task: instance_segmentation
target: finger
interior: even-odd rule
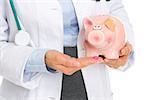
[[[66,54],[64,54],[62,55],[66,58],[66,62],[63,63],[64,66],[71,67],[79,67],[80,64],[78,64],[80,63],[75,60],[77,59]]]
[[[128,55],[129,51],[128,47],[126,47],[122,49],[120,53],[120,56]]]
[[[116,64],[118,62],[122,62],[125,58],[126,60],[128,56],[126,55],[119,57],[119,59],[104,59],[104,62],[110,64]]]
[[[64,54],[60,57],[60,55],[57,59],[59,63],[58,64],[69,67],[79,67],[80,65],[81,64],[77,61],[76,60],[76,59]]]
[[[131,44],[127,43],[126,43],[125,47],[121,49],[120,54],[120,56],[131,54],[130,53],[132,50],[132,48]]]
[[[125,65],[126,61],[127,63],[128,56],[123,56],[118,59],[117,68],[121,66]]]
[[[65,66],[61,65],[56,65],[58,71],[59,71],[67,75],[71,75],[77,71],[78,70],[80,69],[74,68],[69,68]]]
[[[71,58],[69,59],[65,59],[67,60],[63,62],[63,65],[69,67],[79,67],[80,65],[80,64],[77,60],[76,58]]]
[[[107,64],[113,65],[117,63],[118,59],[104,59],[104,63]]]
[[[104,59],[104,63],[111,67],[116,68],[117,68],[125,64],[127,60],[128,56],[123,56],[118,59],[113,60],[111,59]]]
[[[66,54],[63,54],[61,55],[67,59],[70,59],[72,57]]]
[[[133,49],[132,45],[128,42],[125,44],[128,45],[131,50]]]
[[[125,56],[121,56],[118,60],[120,62],[126,62],[127,58],[128,60],[128,55],[123,55]]]
[[[76,60],[80,62],[80,67],[82,68],[88,66],[88,65],[100,62],[103,62],[103,59],[100,57],[95,58],[97,57],[82,57],[84,58],[79,58]]]

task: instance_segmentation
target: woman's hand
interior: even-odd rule
[[[127,61],[128,57],[130,54],[132,50],[132,45],[131,44],[127,42],[125,46],[120,50],[120,55],[119,59],[104,59],[104,64],[108,65],[108,66],[116,69],[120,67],[121,66],[125,65],[125,64]]]
[[[83,68],[91,64],[98,63],[96,62],[101,62],[102,60],[102,58],[96,57],[88,57],[78,58],[74,58],[60,52],[54,50],[51,50],[47,51],[45,58],[45,61],[46,65],[53,69],[58,70],[56,71],[60,71],[67,75],[70,75],[79,70],[82,68]]]

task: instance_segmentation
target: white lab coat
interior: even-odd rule
[[[15,0],[15,6],[17,10],[18,16],[24,28],[30,35],[36,47],[36,48],[29,46],[16,46],[14,42],[15,34],[17,33],[17,29],[15,21],[10,7],[9,0],[0,0],[0,60],[0,75],[2,75],[4,79],[2,85],[0,89],[0,94],[1,100],[60,100],[61,93],[62,79],[62,73],[60,72],[55,74],[50,72],[44,73],[40,73],[33,78],[29,81],[25,82],[23,80],[23,75],[26,61],[33,51],[37,48],[45,48],[57,50],[63,53],[63,20],[62,11],[60,6],[58,0]],[[73,4],[74,4],[79,24],[80,30],[82,27],[82,19],[87,16],[92,16],[104,14],[110,14],[117,17],[121,19],[125,26],[126,34],[128,41],[133,44],[132,37],[133,33],[127,17],[127,15],[122,4],[121,5],[121,0],[112,0],[109,2],[97,2],[94,0],[73,0]],[[109,78],[108,74],[107,69],[104,64],[94,64],[82,69],[83,76],[89,100],[112,100],[112,92],[110,88]],[[78,48],[78,56],[80,57],[84,56],[84,49],[81,42],[82,37],[79,33],[77,46]]]

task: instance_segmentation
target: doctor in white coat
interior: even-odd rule
[[[98,63],[90,58],[83,58],[85,51],[81,43],[81,34],[78,35],[77,40],[78,59],[63,54],[63,47],[64,43],[63,39],[64,35],[63,26],[63,11],[60,5],[59,0],[14,0],[14,2],[18,17],[20,21],[22,28],[29,34],[32,41],[32,45],[21,46],[15,43],[15,37],[18,31],[9,0],[0,0],[0,75],[4,77],[0,90],[0,100],[60,100],[61,96],[62,82],[62,78],[63,74],[70,75],[77,71],[81,69],[83,76],[87,93],[88,100],[112,100],[112,92],[110,88],[109,78],[107,70],[107,66],[118,69],[123,70],[127,69],[132,63],[130,59],[132,57],[131,53],[133,45],[133,32],[123,5],[122,6],[121,0],[100,0],[102,1],[94,0],[72,0],[75,10],[79,27],[80,30],[82,27],[82,21],[84,17],[89,16],[93,16],[105,14],[109,14],[117,17],[121,20],[125,27],[126,35],[128,43],[126,45],[121,51],[120,58],[116,60],[106,60],[102,63]],[[47,50],[43,59],[41,62],[43,62],[51,68],[56,70],[56,72],[49,72],[46,67],[40,63],[32,62],[30,67],[36,68],[36,66],[47,71],[41,71],[29,75],[25,78],[25,70],[26,64],[30,57],[37,50],[43,50],[43,48]],[[38,58],[38,54],[34,56]],[[72,87],[71,84],[67,87]]]

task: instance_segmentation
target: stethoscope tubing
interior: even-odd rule
[[[17,15],[16,8],[15,8],[13,0],[9,0],[13,14],[15,19],[18,31],[23,29],[21,27],[21,26],[19,22],[18,16]]]

